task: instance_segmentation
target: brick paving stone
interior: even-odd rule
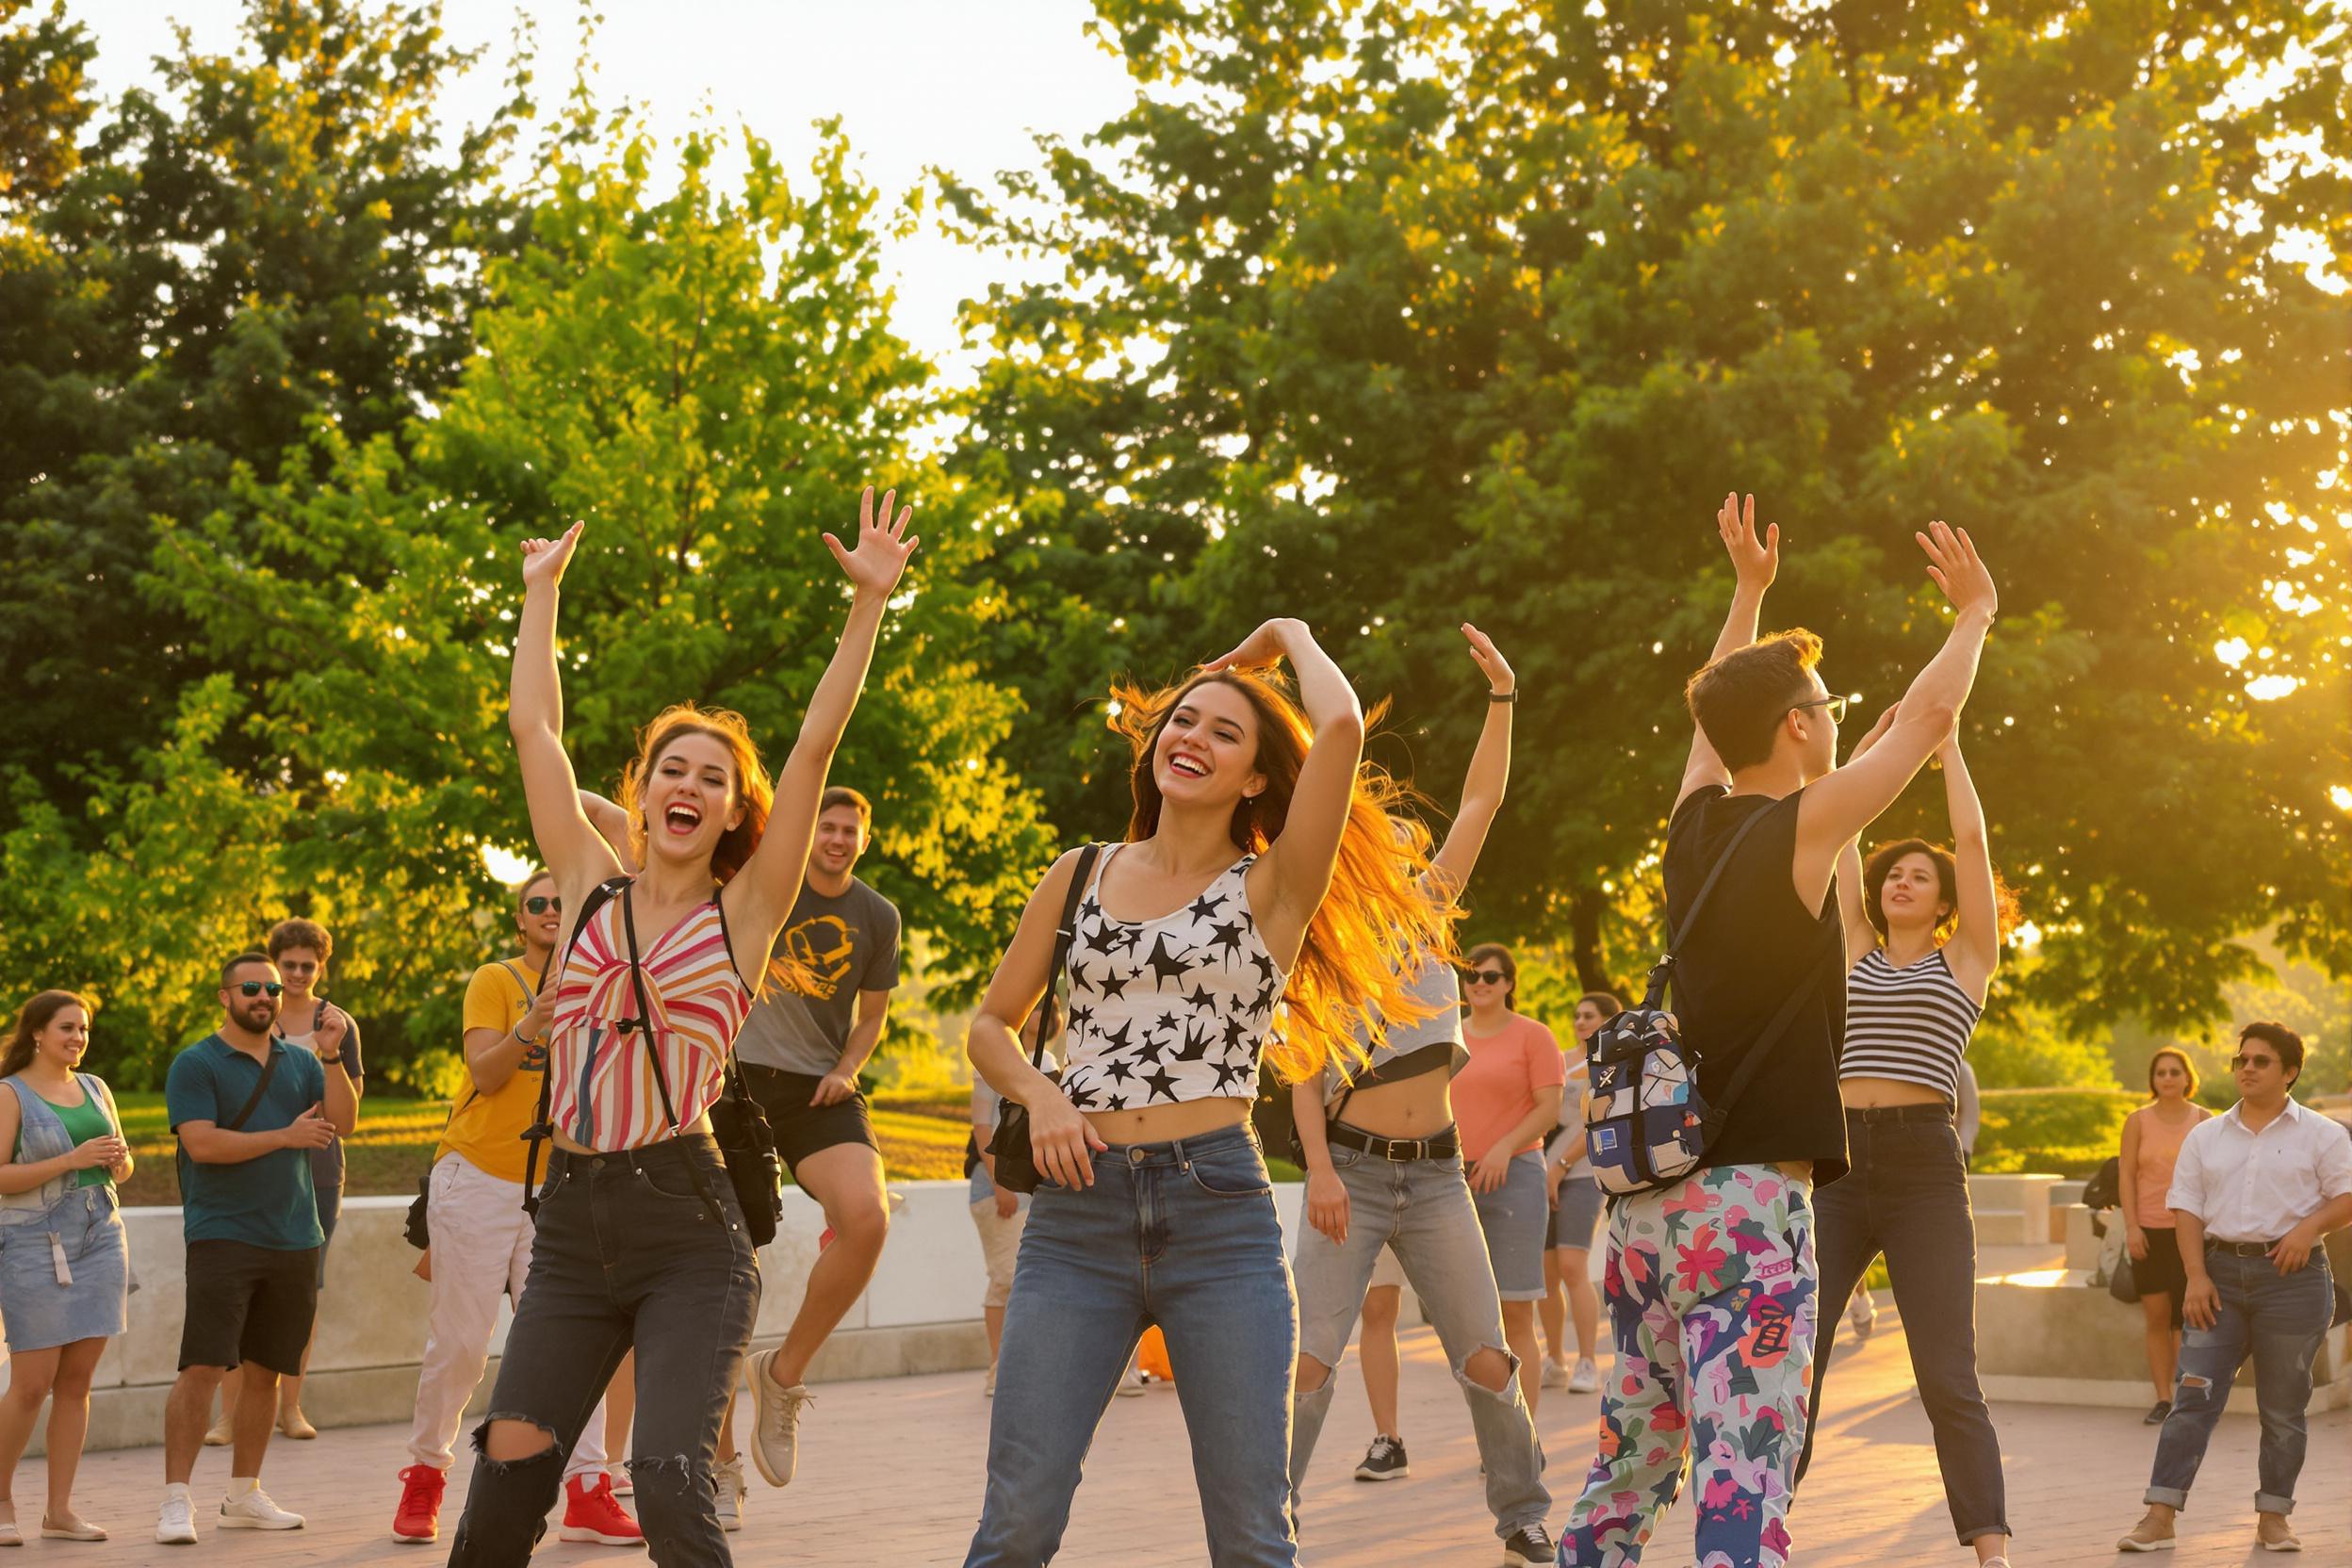
[[[744,1565],[959,1564],[980,1502],[988,1405],[970,1373],[823,1385],[806,1423],[798,1479],[781,1493],[754,1482],[745,1529],[731,1541]],[[264,1477],[274,1497],[312,1521],[300,1533],[218,1532],[204,1519],[227,1471],[226,1450],[206,1448],[196,1471],[202,1544],[170,1552],[151,1540],[161,1473],[157,1448],[88,1456],[77,1491],[84,1512],[114,1528],[117,1540],[99,1546],[31,1542],[22,1557],[81,1568],[233,1561],[240,1568],[440,1562],[459,1513],[469,1463],[454,1472],[439,1545],[398,1546],[387,1537],[406,1431],[385,1426],[329,1430],[314,1443],[273,1442]],[[1401,1409],[1414,1474],[1404,1481],[1368,1486],[1350,1477],[1371,1427],[1359,1379],[1346,1370],[1305,1499],[1302,1561],[1317,1568],[1485,1568],[1497,1561],[1464,1408],[1429,1331],[1408,1331]],[[1901,1326],[1885,1317],[1870,1344],[1841,1356],[1837,1397],[1791,1528],[1805,1568],[1971,1563],[1951,1536],[1925,1415],[1911,1385]],[[1998,1404],[2020,1568],[2118,1562],[2111,1543],[2135,1521],[2155,1437],[2132,1411]],[[1074,1568],[1200,1565],[1206,1557],[1178,1393],[1157,1386],[1143,1397],[1113,1400],[1089,1459],[1059,1563]],[[2256,1422],[2232,1415],[2221,1423],[2175,1556],[2180,1565],[2283,1561],[2250,1549]],[[2313,1416],[2296,1520],[2311,1565],[2352,1563],[2352,1411]],[[1548,1391],[1541,1413],[1560,1520],[1589,1455],[1596,1397]],[[1676,1508],[1647,1552],[1644,1568],[1691,1568],[1689,1511]],[[631,1560],[629,1551],[557,1544],[551,1535],[535,1560],[578,1565]],[[18,1478],[24,1519],[33,1522],[41,1490],[41,1460],[31,1460]]]

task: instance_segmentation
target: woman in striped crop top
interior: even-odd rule
[[[759,1266],[710,1126],[727,1058],[762,968],[801,885],[830,760],[856,704],[885,611],[916,541],[905,532],[911,514],[866,491],[856,550],[824,538],[855,592],[836,652],[812,694],[800,734],[772,787],[740,715],[678,704],[645,727],[621,792],[641,870],[631,878],[584,813],[564,742],[555,637],[559,587],[582,530],[524,543],[525,598],[515,643],[510,716],[534,834],[569,921],[547,1035],[547,1108],[554,1147],[539,1200],[531,1260],[477,1450],[480,1457],[451,1552],[451,1564],[512,1565],[528,1560],[556,1496],[564,1460],[625,1352],[636,1350],[635,1451],[684,1458],[632,1472],[640,1522],[655,1561],[701,1567],[729,1562],[714,1503],[713,1453],[722,1416],[743,1367],[760,1295]],[[784,1393],[755,1375],[760,1442],[775,1442],[789,1420]],[[618,890],[581,911],[608,880]]]
[[[1088,1444],[1144,1329],[1163,1329],[1189,1427],[1212,1564],[1268,1568],[1296,1562],[1286,1477],[1290,1389],[1297,1338],[1291,1284],[1268,1176],[1249,1122],[1261,1056],[1293,1082],[1315,1074],[1333,1057],[1363,1062],[1353,1031],[1375,1006],[1389,1018],[1427,1018],[1405,995],[1398,973],[1415,946],[1444,949],[1443,915],[1415,889],[1427,854],[1400,850],[1383,808],[1398,792],[1360,761],[1365,722],[1347,679],[1299,621],[1274,620],[1179,687],[1152,694],[1120,689],[1115,717],[1135,749],[1128,841],[1106,851],[1078,899],[1065,976],[1049,972],[1080,851],[1062,856],[1036,890],[969,1031],[970,1058],[993,1089],[1026,1108],[1039,1173],[1003,1329],[984,1509],[966,1563],[1035,1568],[1055,1554]],[[1041,1073],[1017,1041],[1018,1030],[1055,980],[1069,988],[1063,1082]],[[1298,705],[1262,667],[1286,657],[1298,676]]]
[[[1976,1372],[1974,1318],[1975,1237],[1964,1159],[1953,1123],[1959,1069],[1998,963],[2004,915],[1981,805],[1954,736],[1938,748],[1954,842],[1950,850],[1912,838],[1878,847],[1864,867],[1857,843],[1845,846],[1838,864],[1840,908],[1868,915],[1847,924],[1847,1022],[1838,1065],[1852,1165],[1845,1177],[1819,1190],[1815,1202],[1821,1318],[1802,1477],[1811,1459],[1838,1317],[1870,1265],[1883,1252],[1905,1330],[1918,1387],[1931,1420],[1950,1513],[1960,1543],[1972,1546],[1980,1562],[2005,1562],[2009,1533],[2000,1448]],[[1854,749],[1866,752],[1896,716],[1892,709]]]

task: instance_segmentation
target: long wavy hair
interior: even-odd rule
[[[1412,791],[1368,762],[1358,769],[1329,892],[1314,915],[1283,991],[1284,1022],[1265,1043],[1265,1062],[1285,1082],[1299,1082],[1336,1063],[1345,1075],[1361,1069],[1390,1021],[1414,1022],[1434,1015],[1407,994],[1405,984],[1416,968],[1429,960],[1455,962],[1454,908],[1428,895],[1432,836],[1408,810]],[[1229,670],[1200,675],[1152,693],[1125,684],[1115,687],[1114,727],[1133,746],[1131,842],[1152,837],[1164,805],[1152,763],[1160,733],[1187,694],[1210,681],[1227,685],[1250,702],[1258,723],[1254,770],[1267,780],[1261,794],[1237,802],[1227,831],[1237,852],[1261,854],[1280,837],[1313,734],[1286,682],[1271,671]],[[1368,730],[1381,715],[1378,708],[1367,719]]]
[[[36,994],[21,1007],[6,1053],[0,1053],[0,1078],[10,1077],[24,1070],[35,1055],[37,1036],[67,1006],[80,1006],[87,1019],[94,1018],[95,1005],[89,998],[68,989],[47,989]]]
[[[731,787],[733,803],[744,807],[743,820],[723,834],[711,856],[713,879],[724,885],[747,863],[760,841],[773,804],[774,787],[742,715],[731,710],[705,709],[688,701],[668,707],[640,732],[638,753],[622,776],[618,803],[628,814],[632,847],[641,865],[646,862],[648,832],[642,801],[655,766],[673,743],[687,734],[703,734],[720,742],[729,752],[734,776]]]

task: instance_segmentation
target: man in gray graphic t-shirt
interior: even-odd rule
[[[864,795],[835,786],[824,793],[805,884],[775,947],[763,989],[737,1037],[746,1084],[767,1113],[780,1157],[791,1167],[795,1183],[822,1206],[832,1236],[811,1271],[797,1315],[779,1349],[751,1358],[750,1376],[776,1385],[761,1392],[763,1409],[783,1400],[793,1457],[806,1389],[800,1386],[808,1363],[872,1279],[889,1226],[883,1166],[858,1076],[878,1043],[900,967],[900,912],[853,873],[870,840],[871,808]],[[729,1414],[719,1446],[720,1511],[740,1517],[743,1481]],[[790,1479],[789,1458],[776,1479]]]

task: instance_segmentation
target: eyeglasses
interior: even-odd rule
[[[2248,1068],[2265,1069],[2278,1065],[2278,1059],[2268,1055],[2250,1055],[2242,1052],[2230,1057],[2229,1065],[2233,1071],[2243,1070]]]
[[[256,997],[266,992],[270,996],[275,998],[282,994],[284,988],[281,984],[273,982],[246,981],[239,984],[237,988],[246,997],[251,998]]]
[[[1504,983],[1508,977],[1503,972],[1480,969],[1471,972],[1470,977],[1474,982],[1492,985]]]
[[[524,908],[530,915],[541,915],[550,911],[562,912],[562,902],[560,897],[533,896],[524,900]]]
[[[1795,711],[1817,707],[1825,708],[1833,725],[1843,725],[1848,707],[1848,697],[1834,695],[1792,704],[1787,711]]]

